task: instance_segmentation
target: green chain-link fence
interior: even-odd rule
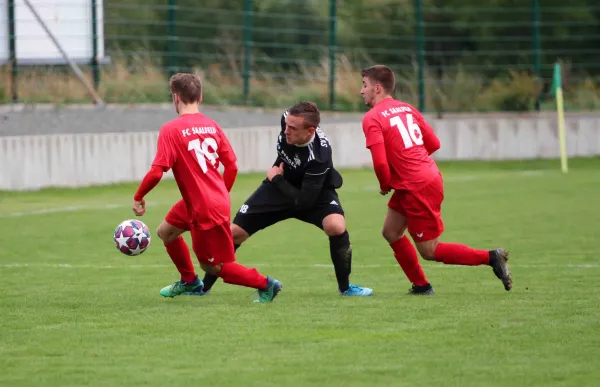
[[[83,67],[106,102],[164,102],[169,100],[166,82],[170,74],[179,71],[201,72],[205,83],[205,102],[213,104],[244,104],[254,106],[284,106],[301,99],[316,100],[324,109],[363,110],[360,97],[360,68],[377,63],[387,64],[397,72],[397,96],[426,111],[519,111],[554,108],[549,95],[553,65],[558,61],[563,64],[567,110],[588,110],[600,107],[600,4],[592,0],[496,0],[485,2],[469,0],[245,0],[104,0],[104,44],[111,63]],[[26,102],[44,101],[64,103],[89,100],[83,88],[64,67],[4,66],[1,75],[4,102],[15,100]]]

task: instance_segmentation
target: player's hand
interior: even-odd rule
[[[135,215],[138,216],[143,216],[146,211],[146,204],[145,199],[140,200],[142,201],[138,201],[134,200],[133,202],[132,209]]]
[[[279,165],[281,166],[275,166],[271,167],[267,173],[267,178],[270,182],[276,175],[283,175],[283,162]]]
[[[379,193],[383,196],[387,195],[390,191],[391,190],[383,190],[381,188]]]

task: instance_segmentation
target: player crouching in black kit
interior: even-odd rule
[[[349,283],[349,277],[351,273],[352,251],[349,236],[346,227],[343,209],[336,191],[342,184],[342,177],[333,166],[331,145],[320,127],[320,113],[317,106],[310,102],[301,102],[288,109],[281,118],[281,130],[277,142],[277,158],[273,166],[267,173],[267,177],[258,188],[239,209],[231,225],[235,250],[252,235],[257,232],[281,221],[291,218],[295,218],[314,225],[323,230],[329,238],[331,259],[335,270],[339,291],[342,296],[369,296],[373,293],[372,289],[360,287]],[[203,279],[204,287],[184,294],[193,295],[204,295],[208,293],[218,277],[207,273]]]

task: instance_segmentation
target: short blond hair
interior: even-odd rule
[[[201,101],[202,91],[202,83],[198,76],[190,73],[177,73],[172,76],[169,81],[169,86],[172,94],[177,94],[184,104],[189,104]]]

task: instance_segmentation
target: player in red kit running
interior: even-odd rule
[[[385,195],[394,190],[383,226],[383,235],[392,248],[396,259],[413,286],[408,294],[423,295],[434,295],[434,290],[426,277],[420,264],[414,247],[404,233],[407,229],[423,259],[449,264],[474,266],[490,265],[494,273],[502,282],[508,292],[512,286],[511,275],[507,264],[508,254],[504,249],[478,250],[462,244],[440,242],[439,238],[444,230],[441,214],[441,207],[444,196],[442,176],[435,162],[430,155],[440,148],[440,141],[417,109],[392,97],[395,87],[395,75],[388,66],[376,65],[362,70],[363,83],[361,93],[367,106],[372,109],[364,115],[362,125],[367,147],[371,151],[375,173],[380,185],[380,194]]]
[[[142,216],[146,211],[144,198],[160,181],[164,173],[171,169],[183,199],[175,204],[159,227],[157,233],[163,242],[169,255],[181,275],[181,280],[161,289],[160,294],[166,297],[174,297],[203,285],[196,274],[188,247],[181,234],[186,231],[191,231],[192,247],[204,271],[219,276],[224,282],[258,289],[259,302],[271,302],[283,287],[279,281],[262,275],[255,269],[248,268],[235,262],[233,241],[230,229],[230,191],[237,175],[236,156],[225,135],[217,123],[199,112],[198,105],[202,99],[202,87],[200,79],[192,74],[179,73],[171,77],[169,84],[174,104],[179,117],[163,125],[159,133],[157,152],[151,167],[134,196],[132,209],[137,216]],[[223,177],[218,170],[219,162],[224,166]]]

